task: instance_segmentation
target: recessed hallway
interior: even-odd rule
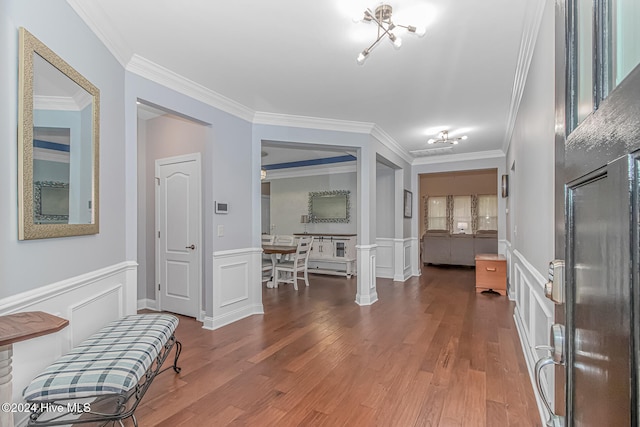
[[[264,316],[253,316],[215,331],[203,330],[200,323],[183,317],[176,334],[185,347],[180,361],[183,371],[178,376],[168,371],[157,378],[137,411],[139,426],[308,425],[345,426],[538,426],[540,422],[535,400],[512,315],[514,305],[507,298],[475,294],[473,269],[423,267],[423,275],[403,283],[378,280],[379,301],[369,308],[355,305],[356,280],[316,275],[310,277],[311,287],[294,291],[291,286],[263,290]]]

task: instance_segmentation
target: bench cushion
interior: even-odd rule
[[[52,401],[56,400],[126,393],[135,387],[161,351],[174,332],[179,320],[175,316],[163,314],[143,314],[128,316],[110,323],[47,368],[43,373],[36,377],[24,391],[23,396],[27,402]]]

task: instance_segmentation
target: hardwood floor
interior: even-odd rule
[[[512,316],[513,304],[505,297],[474,293],[474,269],[424,267],[422,276],[402,283],[378,279],[379,301],[368,308],[355,305],[356,280],[310,274],[310,287],[297,292],[290,286],[262,290],[265,315],[253,316],[215,331],[204,330],[194,319],[181,317],[177,335],[184,347],[180,362],[183,370],[178,376],[170,370],[156,378],[136,413],[140,426],[293,426],[297,425],[354,426],[539,426],[541,422]]]

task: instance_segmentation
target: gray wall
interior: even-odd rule
[[[377,233],[376,237],[381,238],[395,238],[395,205],[394,201],[395,177],[395,170],[378,162],[376,172],[377,177],[376,184],[376,202],[377,210],[376,221]]]
[[[125,175],[116,171],[122,171],[125,144],[124,123],[122,112],[124,101],[124,72],[121,66],[64,0],[2,0],[0,4],[0,143],[2,147],[0,158],[0,200],[4,201],[0,213],[0,298],[6,297],[125,261]],[[17,241],[17,163],[18,29],[22,25],[101,90],[100,199],[100,231],[99,235],[26,241]]]
[[[314,192],[338,190],[350,190],[350,223],[307,223],[307,232],[312,233],[356,233],[357,216],[356,218],[357,199],[356,172],[353,173],[342,173],[302,177],[276,179],[271,182],[270,213],[272,234],[291,234],[304,232],[304,224],[299,223],[301,215],[308,213],[309,192]]]
[[[510,145],[507,154],[506,165],[510,175],[509,218],[509,231],[507,238],[511,243],[512,247],[525,257],[543,277],[547,275],[548,264],[554,257],[554,104],[554,30],[553,11],[551,6],[547,6],[540,30]],[[515,172],[510,170],[515,162]]]
[[[127,212],[127,232],[126,251],[128,259],[136,259],[138,255],[138,205],[138,127],[136,101],[140,99],[169,111],[180,112],[181,116],[203,124],[207,128],[206,143],[207,154],[202,160],[203,182],[208,183],[203,190],[204,307],[207,317],[213,313],[213,252],[249,248],[252,244],[252,229],[246,225],[253,223],[252,192],[253,180],[258,178],[249,160],[251,156],[252,125],[248,122],[130,72],[126,72],[125,106],[126,128],[126,153],[123,157],[127,179],[127,199],[132,206]],[[229,215],[214,215],[214,200],[221,200],[230,203]],[[219,238],[215,232],[218,225],[224,225],[224,236]],[[140,294],[138,298],[146,297]]]

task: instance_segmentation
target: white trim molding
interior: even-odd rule
[[[525,12],[524,29],[521,37],[519,53],[517,61],[515,74],[507,120],[507,125],[502,146],[502,152],[507,153],[510,144],[525,86],[532,59],[534,54],[536,42],[544,13],[545,4],[545,0],[535,0],[527,2],[527,7]]]
[[[253,124],[281,126],[314,129],[335,131],[359,133],[370,134],[374,127],[373,123],[320,118],[316,117],[303,116],[263,112],[255,112],[253,119]]]
[[[467,153],[441,155],[437,155],[428,157],[421,157],[413,160],[412,166],[435,164],[439,164],[455,162],[471,161],[487,159],[501,158],[505,158],[505,153],[500,150],[486,150],[486,151]]]
[[[147,310],[158,311],[157,305],[157,301],[153,299],[145,298],[147,299],[141,299],[137,300],[137,310]]]
[[[216,329],[255,314],[264,314],[262,302],[261,276],[262,248],[247,248],[233,250],[213,252],[213,316],[204,316],[203,329]]]
[[[134,54],[126,66],[126,70],[166,87],[171,89],[223,111],[252,123],[255,114],[253,110],[237,102],[199,84],[188,79],[141,56]]]

